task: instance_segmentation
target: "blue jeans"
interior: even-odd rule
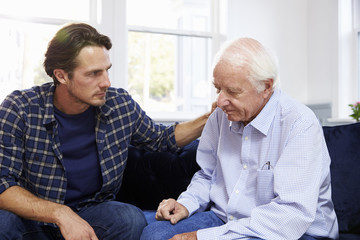
[[[109,201],[101,203],[83,207],[77,214],[91,225],[99,239],[109,240],[134,239],[139,239],[142,231],[146,224],[145,218],[141,210],[134,206],[129,204],[113,201]],[[44,226],[34,221],[24,219],[10,212],[4,210],[0,210],[0,239],[47,240],[62,240],[63,238],[58,228],[49,226]]]
[[[174,235],[186,232],[190,232],[195,231],[206,228],[215,227],[223,225],[225,223],[221,219],[216,216],[214,212],[210,211],[205,211],[207,212],[196,213],[190,217],[186,219],[180,220],[177,224],[173,225],[168,221],[158,221],[150,222],[148,226],[145,227],[140,239],[143,240],[160,240],[169,239],[173,237]],[[315,240],[317,239],[308,235],[304,235],[298,240]],[[257,238],[250,238],[253,240],[261,240],[263,239]]]
[[[186,219],[180,220],[177,224],[173,225],[168,221],[156,221],[149,224],[144,230],[141,236],[140,240],[160,240],[169,239],[173,237],[174,235],[182,233],[196,231],[200,229],[220,226],[225,223],[219,218],[211,211],[205,211],[207,212],[196,213],[190,217]]]

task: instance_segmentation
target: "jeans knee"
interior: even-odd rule
[[[167,221],[158,221],[150,224],[145,227],[143,231],[140,239],[143,240],[158,240],[169,239],[175,235],[174,226],[169,223],[171,222]]]
[[[141,210],[134,206],[131,206],[135,208],[131,210],[132,212],[132,214],[130,215],[134,216],[130,219],[128,219],[128,225],[131,226],[132,230],[136,232],[138,232],[138,236],[139,238],[143,230],[147,225],[147,222],[143,213],[142,210]]]
[[[130,204],[122,203],[124,205],[119,208],[116,209],[117,215],[119,220],[118,223],[122,225],[124,225],[124,224],[131,230],[141,229],[141,232],[143,229],[147,224],[145,217],[141,209],[137,208],[137,207]]]
[[[0,210],[0,239],[21,239],[21,237],[22,233],[20,227],[21,229],[22,220],[20,217],[15,214],[5,210]]]
[[[145,217],[142,211],[138,208],[132,205],[125,203],[117,202],[109,202],[103,203],[96,207],[95,206],[96,210],[92,211],[90,215],[92,216],[89,222],[94,228],[95,232],[100,236],[105,239],[139,239],[143,229],[147,224]],[[84,219],[87,219],[86,215]]]
[[[149,224],[151,225],[148,225],[143,229],[140,240],[153,240],[154,238],[153,239],[154,235],[152,234],[153,232],[153,224]]]

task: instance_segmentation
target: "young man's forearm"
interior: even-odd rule
[[[202,131],[208,118],[210,114],[211,113],[207,113],[193,120],[177,124],[176,128],[175,129],[175,136],[176,142],[179,147],[182,147],[188,144],[192,141],[196,139],[201,136]]]
[[[18,186],[13,186],[4,191],[0,196],[0,209],[6,210],[12,212],[17,215],[23,218],[42,222],[53,223],[57,224],[60,220],[62,213],[69,210],[67,206],[59,204],[39,198],[23,188]]]
[[[200,137],[203,129],[209,116],[213,113],[217,106],[217,102],[213,102],[211,107],[211,111],[193,120],[181,123],[178,124],[175,129],[175,136],[176,142],[179,147],[182,147],[188,144],[192,141]]]
[[[42,222],[53,223],[57,225],[65,239],[91,239],[98,240],[98,239],[92,227],[83,219],[70,208],[68,206],[45,200],[37,197],[25,189],[18,186],[14,186],[4,191],[0,196],[0,209],[7,210],[23,218]]]

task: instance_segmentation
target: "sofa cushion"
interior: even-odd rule
[[[340,235],[339,240],[358,240],[360,239],[360,235],[358,234],[354,234],[340,233]]]
[[[196,152],[199,140],[195,140],[176,153],[166,152],[151,152],[136,148],[132,146],[129,147],[128,158],[127,164],[124,173],[123,182],[119,193],[116,200],[120,201],[130,203],[142,209],[155,210],[163,199],[172,198],[177,198],[181,192],[185,191],[189,184],[193,175],[199,168],[196,162]]]
[[[323,127],[324,134],[331,159],[332,196],[334,206],[338,219],[340,233],[360,233],[360,153],[360,123],[329,127]]]

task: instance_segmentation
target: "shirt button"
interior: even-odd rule
[[[241,192],[238,190],[236,190],[235,193],[238,194]]]
[[[232,216],[230,216],[229,219],[231,221],[235,218]]]
[[[244,169],[247,169],[247,165],[245,163],[243,166]]]
[[[249,139],[248,136],[245,136],[245,140],[247,141]]]

